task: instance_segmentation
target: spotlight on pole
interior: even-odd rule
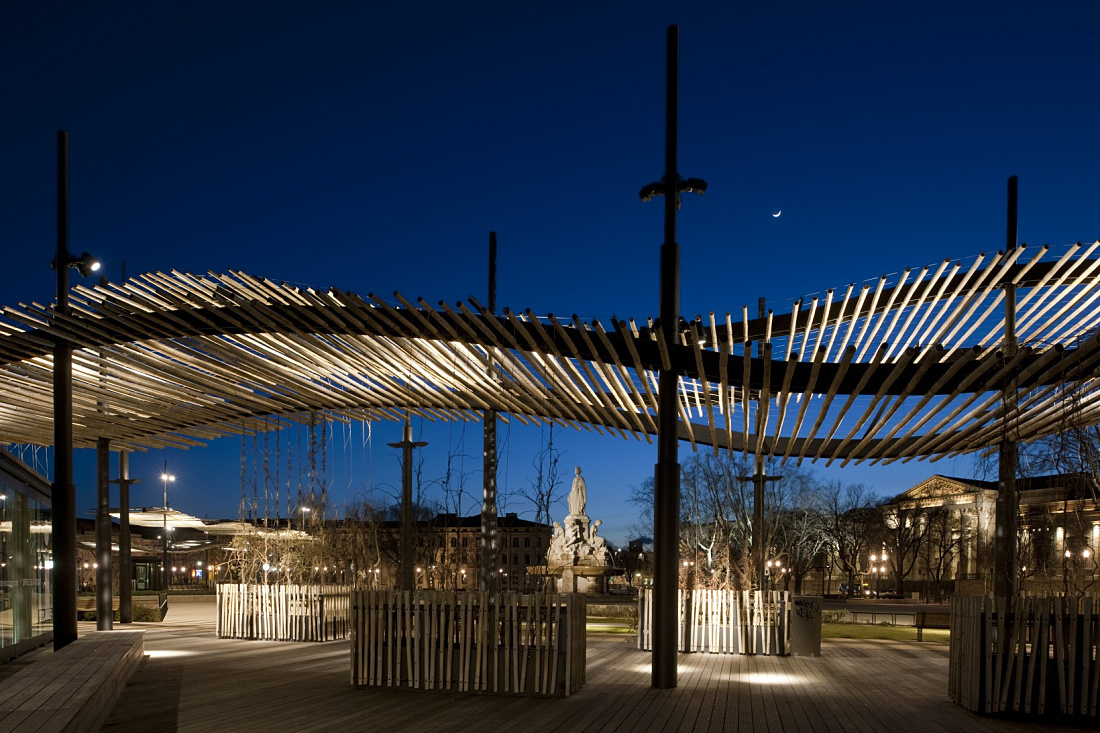
[[[72,268],[77,270],[80,275],[85,278],[100,270],[102,266],[102,260],[87,252],[83,252],[80,256],[70,255],[67,260],[67,265]],[[57,270],[57,259],[55,258],[51,263],[52,268]]]

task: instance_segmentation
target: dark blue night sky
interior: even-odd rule
[[[1005,179],[1020,176],[1020,242],[1061,245],[1100,237],[1100,103],[1095,41],[1100,35],[1100,10],[1092,2],[771,2],[598,3],[8,2],[0,6],[0,240],[5,256],[0,304],[53,298],[55,130],[71,131],[71,248],[103,257],[109,277],[158,270],[235,270],[311,286],[449,300],[485,296],[488,231],[500,237],[498,305],[590,319],[656,316],[661,205],[640,203],[637,190],[663,173],[664,37],[669,22],[681,25],[681,174],[708,179],[709,192],[686,200],[680,219],[684,315],[733,312],[763,296],[778,311],[798,297],[914,266],[1001,249],[1005,242]],[[165,459],[177,479],[172,506],[200,515],[236,517],[240,491],[240,440],[227,440],[206,449],[135,456],[139,503],[160,504],[158,474]],[[656,447],[583,433],[561,434],[566,479],[578,463],[588,479],[591,516],[605,519],[605,534],[621,542],[638,512],[624,499],[652,470]],[[340,500],[383,495],[398,483],[397,424],[383,424],[364,441],[361,427],[335,429],[329,459],[332,491]],[[425,474],[437,475],[443,452],[461,454],[475,495],[480,481],[481,424],[415,425],[429,445]],[[971,460],[823,471],[821,476],[866,484],[883,494],[899,493],[933,472],[970,476]],[[513,490],[528,483],[540,436],[515,424],[502,432],[501,486]],[[78,453],[79,513],[94,506],[90,451]],[[518,498],[504,510],[530,511]]]

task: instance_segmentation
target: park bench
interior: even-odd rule
[[[914,625],[917,630],[917,641],[923,641],[923,628],[950,629],[950,615],[948,612],[926,611],[917,611],[915,614],[915,621]]]
[[[12,733],[35,731],[98,731],[117,701],[144,656],[144,630],[127,629],[114,631],[97,631],[86,634],[59,650],[42,655],[6,679],[0,689],[0,730]]]

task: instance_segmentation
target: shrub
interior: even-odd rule
[[[157,622],[161,621],[159,610],[155,608],[144,606],[136,606],[132,608],[132,620],[135,622]],[[118,616],[116,612],[116,621]]]
[[[132,622],[157,622],[161,621],[159,609],[145,606],[138,606],[136,605],[132,607]],[[77,616],[78,620],[85,621],[95,621],[97,617],[96,611],[93,610],[89,611],[78,611]],[[116,609],[113,614],[113,619],[116,623],[120,621],[119,613]]]

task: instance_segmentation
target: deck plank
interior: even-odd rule
[[[697,653],[682,656],[678,688],[658,691],[650,688],[649,655],[620,637],[593,634],[589,641],[587,685],[568,698],[542,698],[358,688],[349,683],[350,655],[347,642],[263,642],[215,638],[212,614],[210,622],[145,624],[147,658],[107,719],[103,731],[169,730],[201,733],[271,729],[303,731],[430,730],[434,733],[472,729],[539,731],[612,731],[663,730],[783,732],[898,731],[1050,732],[1049,724],[982,718],[948,702],[946,646],[928,643],[824,640],[821,657],[762,657]]]

